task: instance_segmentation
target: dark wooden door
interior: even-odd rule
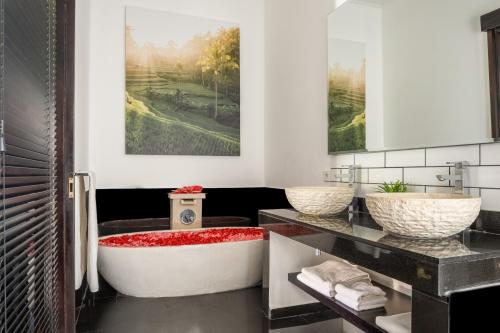
[[[492,137],[496,140],[500,140],[500,9],[499,9],[484,15],[481,18],[481,30],[487,32],[488,36],[488,49],[489,69],[490,91],[492,133]]]
[[[65,0],[0,0],[0,155],[1,163],[0,180],[1,184],[0,231],[0,332],[71,332],[74,328],[74,306],[71,302],[72,289],[68,289],[73,269],[67,257],[72,235],[70,214],[73,203],[65,198],[67,174],[71,174],[72,162],[67,160],[72,150],[72,134],[67,127],[68,117],[72,119],[72,90],[61,89],[61,85],[72,88],[72,56],[65,50],[72,50],[68,38],[68,27],[72,22],[66,18],[71,9]]]

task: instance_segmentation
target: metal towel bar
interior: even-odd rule
[[[68,182],[68,198],[73,199],[74,199],[75,195],[74,182],[74,177],[77,176],[85,176],[89,177],[91,173],[87,172],[73,172],[73,176],[69,177]]]
[[[76,176],[90,176],[90,173],[88,172],[74,172],[73,175]]]

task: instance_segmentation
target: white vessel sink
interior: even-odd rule
[[[481,203],[481,198],[458,194],[424,193],[373,193],[366,195],[366,204],[374,220],[388,232],[403,236],[417,238],[443,238],[451,236],[469,227],[475,220],[479,214]]]
[[[354,194],[354,188],[350,187],[339,187],[296,187],[286,188],[285,191],[287,198],[291,205],[298,211],[304,214],[313,215],[329,215],[339,213],[348,207],[352,202]]]

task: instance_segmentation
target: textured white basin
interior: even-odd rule
[[[421,238],[442,238],[451,236],[469,227],[476,219],[479,213],[481,204],[481,198],[458,194],[424,193],[374,193],[366,195],[366,204],[374,220],[386,230],[391,233],[408,237]]]
[[[285,189],[286,196],[291,205],[299,212],[310,215],[327,215],[339,213],[345,209],[351,204],[354,194],[354,189],[351,187],[293,187]]]

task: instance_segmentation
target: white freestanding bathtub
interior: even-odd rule
[[[262,276],[263,234],[262,228],[208,228],[186,231],[169,231],[132,233],[108,236],[100,238],[98,253],[98,269],[106,281],[119,292],[126,295],[138,297],[173,297],[214,293],[250,287],[260,283]]]

